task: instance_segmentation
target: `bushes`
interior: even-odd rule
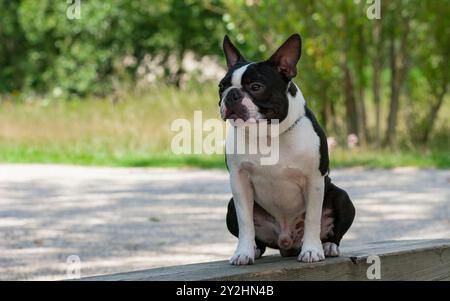
[[[113,79],[119,81],[128,76],[134,77],[137,68],[146,54],[162,54],[167,61],[169,52],[178,53],[178,59],[184,55],[186,51],[191,50],[200,55],[212,51],[216,53],[220,52],[219,41],[220,15],[207,9],[202,1],[130,1],[126,0],[108,1],[80,1],[81,19],[69,19],[65,14],[70,5],[63,1],[41,0],[43,1],[23,0],[21,1],[0,1],[0,93],[10,93],[14,90],[33,91],[46,94],[55,90],[70,95],[87,96],[91,94],[105,95],[111,92]],[[124,69],[122,62],[127,55],[135,57],[135,64]]]

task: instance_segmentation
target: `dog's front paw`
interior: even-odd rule
[[[323,249],[322,245],[319,240],[319,242],[317,243],[309,243],[307,242],[303,243],[302,249],[297,259],[298,261],[311,263],[309,262],[316,262],[320,261],[325,260],[324,250]]]
[[[245,265],[254,264],[255,258],[255,248],[251,247],[241,247],[239,246],[236,250],[233,256],[229,259],[230,264],[235,265]]]
[[[325,242],[324,244],[323,242],[323,247],[324,253],[326,257],[336,257],[340,255],[340,253],[339,246],[334,243],[329,242]]]

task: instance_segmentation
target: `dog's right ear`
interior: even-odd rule
[[[269,59],[268,62],[277,68],[278,71],[282,74],[289,80],[290,80],[296,76],[297,72],[296,66],[300,58],[301,54],[301,49],[302,43],[301,38],[299,34],[293,34],[287,39]]]
[[[225,35],[223,42],[223,49],[225,56],[227,64],[228,69],[232,68],[236,63],[240,62],[244,62],[246,61],[244,57],[240,54],[239,50],[234,46],[228,36],[229,35]]]

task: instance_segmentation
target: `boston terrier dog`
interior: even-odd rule
[[[267,61],[257,62],[249,62],[240,53],[227,36],[224,37],[223,47],[228,69],[227,75],[219,83],[220,100],[219,105],[222,118],[231,122],[226,141],[226,160],[233,198],[229,201],[226,220],[229,231],[238,238],[238,244],[235,252],[229,262],[234,265],[242,265],[253,264],[255,259],[261,257],[267,247],[279,249],[281,256],[296,256],[300,262],[314,262],[324,260],[326,256],[339,256],[339,245],[342,238],[352,224],[355,214],[355,209],[347,193],[332,183],[329,177],[329,161],[327,141],[325,134],[311,111],[306,105],[303,95],[299,88],[292,80],[297,74],[296,66],[301,56],[301,36],[294,33]],[[267,120],[267,126],[276,119],[279,132],[275,135],[267,134],[264,139],[278,139],[278,161],[270,165],[261,164],[261,155],[257,154],[228,152],[228,145],[234,143],[237,129],[248,124],[257,124],[263,120]]]

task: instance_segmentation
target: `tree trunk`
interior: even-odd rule
[[[365,90],[366,82],[364,74],[364,62],[366,45],[364,35],[364,30],[363,26],[358,26],[358,44],[360,51],[358,55],[357,62],[358,84],[358,100],[357,105],[358,113],[360,129],[360,138],[361,144],[366,144],[368,137],[367,121],[365,99]]]
[[[385,137],[386,137],[385,144],[391,146],[395,145],[397,121],[399,106],[399,102],[400,92],[406,75],[407,69],[408,51],[407,46],[408,48],[409,20],[405,19],[405,30],[402,34],[398,56],[395,46],[395,35],[394,31],[391,32],[390,47],[390,57],[391,79],[391,90],[390,109],[388,119],[388,124]]]
[[[343,85],[344,91],[346,115],[345,120],[346,118],[347,135],[354,134],[359,137],[359,119],[358,114],[357,103],[355,97],[355,87],[353,77],[350,69],[349,60],[350,51],[351,43],[351,36],[348,32],[354,25],[353,23],[349,24],[350,23],[348,18],[350,14],[350,10],[347,2],[341,2],[343,13],[343,29],[346,33],[343,43],[342,56],[342,66],[344,86]]]
[[[381,122],[380,124],[381,110],[380,104],[381,98],[381,80],[382,58],[382,49],[381,45],[382,41],[381,37],[382,29],[382,25],[381,20],[374,20],[375,24],[373,31],[373,42],[375,46],[373,58],[373,79],[372,77],[373,98],[375,106],[375,144],[378,148],[381,144]]]
[[[430,134],[434,126],[439,111],[441,107],[446,94],[447,92],[448,84],[445,80],[443,88],[441,92],[437,97],[437,101],[430,109],[430,110],[425,119],[425,125],[421,136],[418,141],[425,145],[429,140]]]
[[[329,107],[331,119],[331,123],[335,134],[338,138],[339,137],[341,136],[340,126],[339,128],[336,117],[337,116],[336,114],[335,105],[333,101],[330,101],[329,103]]]
[[[368,142],[369,138],[368,130],[367,125],[367,117],[365,101],[365,90],[364,86],[360,86],[362,87],[359,87],[359,110],[358,114],[360,117],[359,123],[361,128],[360,133],[361,138],[361,142],[362,144],[366,144]]]
[[[348,55],[344,54],[345,59],[343,64],[344,78],[345,100],[346,115],[347,125],[347,134],[356,134],[359,138],[359,127],[357,113],[356,101],[354,93],[354,85],[350,69],[349,69],[347,60],[347,56]]]
[[[181,87],[181,83],[182,77],[184,73],[183,65],[183,61],[185,53],[185,49],[183,47],[179,52],[177,57],[177,61],[178,65],[177,70],[174,76],[174,82],[177,88],[179,88]]]

